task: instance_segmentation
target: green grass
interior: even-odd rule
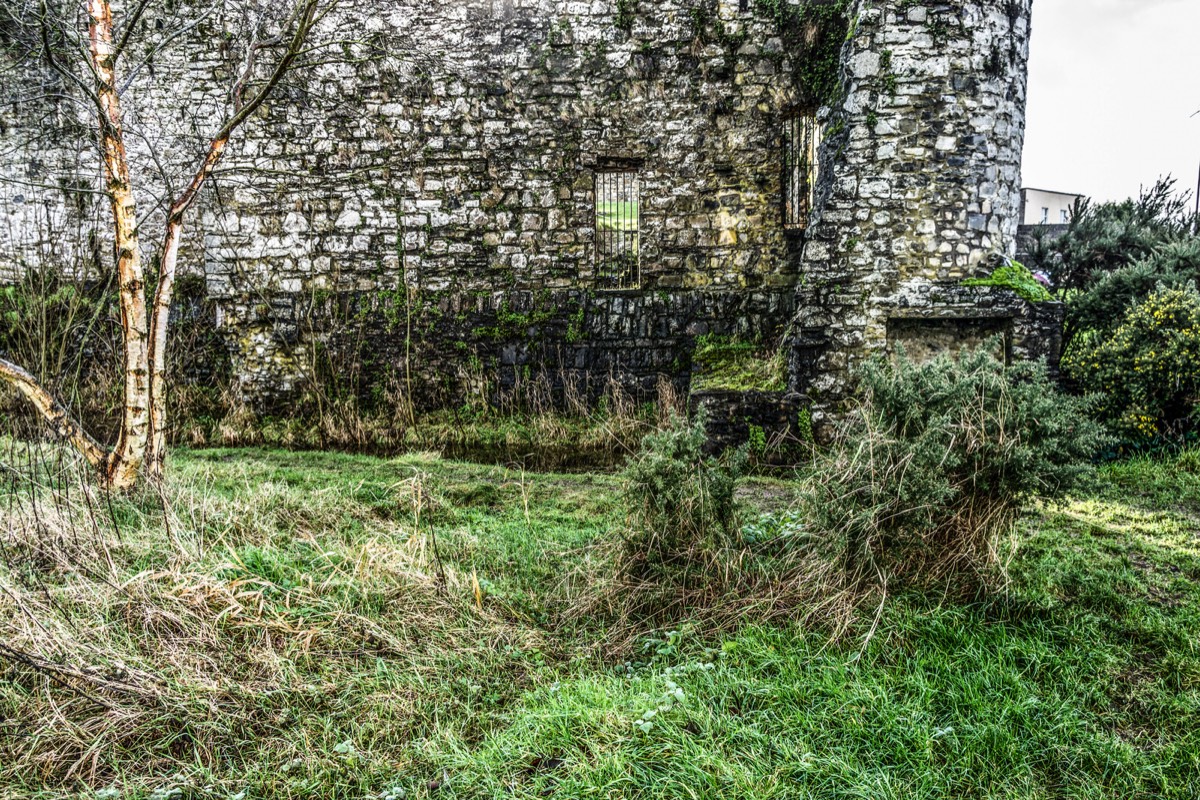
[[[1095,495],[1023,519],[1025,538],[1005,594],[964,605],[905,593],[889,599],[870,638],[874,608],[836,644],[821,630],[753,622],[723,634],[690,624],[646,634],[630,654],[606,651],[604,621],[565,615],[586,591],[588,544],[617,534],[624,513],[613,475],[531,473],[415,455],[391,459],[249,449],[178,451],[171,461],[169,535],[153,494],[117,502],[111,512],[122,530],[106,540],[116,581],[81,526],[32,546],[9,526],[0,576],[0,641],[28,649],[48,641],[46,659],[140,688],[125,695],[98,680],[67,676],[62,681],[113,707],[108,711],[25,666],[0,665],[0,797],[97,797],[109,786],[121,797],[179,797],[324,798],[410,798],[1195,798],[1200,793],[1200,478],[1173,462],[1131,461],[1106,467]],[[788,507],[797,488],[788,481],[753,479],[740,490],[747,516]],[[57,567],[52,555],[69,551],[75,568]],[[45,632],[25,616],[20,604],[40,615]]]
[[[611,231],[623,231],[637,233],[639,226],[640,208],[638,202],[622,201],[597,202],[596,212],[598,230]]]
[[[760,345],[720,336],[707,335],[699,338],[693,356],[692,390],[697,391],[719,390],[742,391],[783,391],[786,384],[785,366],[780,352],[769,352]]]

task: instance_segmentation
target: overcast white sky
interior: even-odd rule
[[[1200,0],[1034,0],[1026,143],[1023,172],[1024,186],[1088,194],[1101,201],[1136,196],[1140,186],[1168,173],[1178,178],[1180,188],[1194,191],[1200,166],[1200,116],[1190,117],[1200,109]]]

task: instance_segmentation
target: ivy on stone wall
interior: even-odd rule
[[[840,72],[842,47],[851,30],[850,0],[836,0],[832,2],[817,2],[810,0],[795,5],[785,0],[756,0],[757,9],[774,19],[787,50],[793,54],[792,71],[797,84],[807,96],[802,99],[813,106],[833,105],[841,96]]]
[[[814,107],[834,104],[840,97],[840,52],[850,30],[849,0],[826,2],[811,0],[795,5],[784,0],[755,0],[758,13],[774,22],[784,43],[784,51],[790,58],[792,75],[801,93],[800,103]],[[747,30],[725,24],[708,5],[697,5],[688,12],[697,36],[703,43],[720,45],[731,55],[737,53],[750,37]],[[784,54],[774,54],[782,61]]]
[[[631,30],[636,12],[636,0],[617,0],[617,11],[615,21],[616,27],[626,31]]]

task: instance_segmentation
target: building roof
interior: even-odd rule
[[[1056,194],[1069,196],[1082,197],[1088,196],[1086,194],[1077,192],[1069,192],[1065,191],[1044,189],[1033,187],[1022,187],[1021,192],[1036,191],[1051,194]]]

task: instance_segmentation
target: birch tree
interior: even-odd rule
[[[154,480],[162,476],[166,445],[168,324],[177,273],[179,252],[186,216],[221,160],[232,138],[278,87],[284,76],[300,62],[323,8],[320,0],[289,0],[276,25],[264,25],[246,46],[238,75],[230,87],[227,117],[215,128],[178,194],[168,200],[162,239],[155,242],[158,270],[153,295],[149,296],[138,205],[131,171],[122,97],[134,75],[122,75],[123,59],[144,17],[152,10],[156,0],[131,1],[120,24],[115,23],[110,0],[69,0],[52,7],[47,0],[30,0],[5,6],[0,23],[13,41],[22,41],[57,74],[69,92],[87,99],[101,157],[102,192],[109,208],[122,337],[123,404],[117,441],[110,447],[99,443],[52,393],[21,365],[0,357],[0,378],[17,389],[58,435],[75,447],[97,471],[101,484],[112,489],[129,489],[144,475]],[[130,72],[135,73],[151,61],[149,57]],[[189,103],[185,93],[177,101]]]

